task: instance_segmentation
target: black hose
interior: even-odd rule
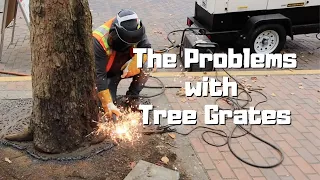
[[[224,131],[216,129],[203,126],[198,126],[187,133],[183,133],[179,132],[171,128],[178,125],[167,125],[158,127],[166,132],[175,132],[178,134],[185,136],[190,134],[197,129],[207,129],[201,135],[203,140],[209,145],[219,147],[223,146],[227,144],[229,148],[231,153],[238,159],[244,163],[254,167],[261,168],[272,168],[277,166],[281,164],[284,160],[284,156],[282,152],[279,148],[263,139],[257,136],[251,132],[252,128],[252,125],[249,125],[249,131],[241,125],[236,125],[233,129],[229,135]],[[234,138],[239,138],[245,136],[247,134],[270,146],[278,152],[280,156],[280,160],[278,162],[271,165],[260,165],[254,164],[245,160],[236,154],[231,145],[231,140]],[[240,85],[239,90],[242,90],[238,93],[238,97],[242,94],[246,94],[248,99],[242,99],[238,98],[234,97],[222,97],[217,99],[216,102],[220,100],[226,100],[230,102],[231,110],[247,109],[246,106],[253,100],[250,93],[254,92],[259,94],[263,96],[266,100],[261,101],[256,104],[254,108],[255,108],[262,103],[267,102],[267,97],[263,93],[259,91],[254,89],[248,90],[232,76],[224,69],[222,70],[239,85]],[[189,30],[192,31],[195,29],[202,29],[200,28],[185,28],[187,29],[173,31],[168,34],[168,40],[173,45],[170,47],[179,47],[180,49],[179,54],[181,58],[181,52],[183,44],[184,33]],[[150,98],[158,96],[164,93],[166,88],[182,88],[174,86],[166,87],[160,79],[156,77],[150,76],[150,77],[155,79],[159,82],[160,86],[145,86],[145,88],[149,88],[156,89],[154,88],[162,89],[161,92],[154,95],[146,96],[135,96],[142,98]],[[223,144],[214,144],[205,139],[205,134],[209,134],[209,133],[218,135],[227,139]],[[169,35],[174,32],[178,32],[179,31],[183,32],[180,46],[174,45],[174,43],[170,40]],[[237,128],[243,131],[245,133],[235,136],[234,134]],[[217,72],[216,72],[216,78],[218,81]],[[245,102],[242,106],[240,102]],[[210,49],[209,52],[214,53]],[[227,119],[232,119],[231,117]]]
[[[229,148],[231,153],[238,159],[244,163],[245,163],[251,166],[259,168],[271,168],[275,167],[279,165],[283,162],[284,158],[282,151],[277,147],[269,142],[259,137],[252,133],[251,134],[252,127],[253,126],[249,125],[249,130],[248,130],[241,125],[236,125],[231,132],[230,136],[224,131],[216,129],[203,126],[198,126],[186,133],[182,133],[170,128],[178,125],[165,125],[167,126],[162,126],[158,129],[162,129],[166,132],[174,132],[178,134],[183,135],[185,136],[190,134],[197,129],[207,129],[201,135],[204,142],[205,142],[209,145],[217,147],[219,147],[223,146],[227,144]],[[236,152],[232,149],[231,142],[232,138],[239,138],[244,136],[246,135],[248,134],[262,142],[268,145],[274,149],[278,152],[280,156],[280,160],[278,162],[271,165],[260,165],[254,164],[245,160],[236,154]],[[238,88],[243,91],[238,94],[239,96],[243,93],[247,94],[247,95],[249,99],[241,99],[233,97],[227,97],[227,99],[234,103],[232,104],[233,109],[231,110],[240,109],[245,109],[245,105],[246,107],[252,100],[251,94],[242,88]],[[205,134],[209,134],[209,133],[218,135],[227,139],[226,140],[225,142],[221,144],[214,144],[210,142],[205,138]],[[168,88],[182,88],[180,87],[165,87],[159,78],[154,77],[150,77],[157,79],[162,86],[147,86],[144,88],[159,88],[163,89]],[[240,135],[235,136],[234,134],[237,128],[241,129],[244,133]],[[267,97],[262,93],[257,90],[250,90],[251,92],[255,92],[260,94],[264,96],[267,100]],[[260,104],[268,101],[264,100],[259,102],[255,105],[255,108]],[[238,81],[233,78],[228,72],[223,69],[228,75],[238,83]],[[149,96],[147,97],[154,97],[160,94],[164,93],[164,91],[162,91],[162,92],[155,95]],[[240,105],[239,101],[243,101],[247,102],[244,105]],[[223,99],[218,97],[217,102],[219,99]],[[140,97],[144,97],[146,96],[142,96]],[[240,83],[239,84],[242,86]]]

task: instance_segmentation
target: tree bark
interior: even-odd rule
[[[92,18],[87,0],[30,0],[30,18],[32,66],[33,109],[30,127],[33,134],[33,139],[35,147],[39,150],[48,153],[58,153],[75,150],[81,146],[86,142],[86,137],[92,130],[92,121],[97,121],[98,115],[97,103],[95,93],[95,65],[93,56],[92,27]]]

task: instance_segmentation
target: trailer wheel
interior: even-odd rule
[[[286,40],[286,32],[283,26],[282,26],[278,24],[268,24],[260,26],[259,27],[255,29],[251,36],[250,41],[250,48],[252,52],[265,54],[272,53],[277,53],[281,51],[284,47]]]

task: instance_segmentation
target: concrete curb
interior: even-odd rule
[[[3,100],[7,99],[9,100],[16,99],[23,99],[32,98],[32,91],[30,90],[28,91],[0,91],[0,99],[5,99]]]
[[[177,142],[174,144],[177,148],[171,148],[172,151],[175,152],[180,161],[182,166],[189,176],[191,176],[191,179],[194,179],[209,180],[208,176],[201,164],[202,164],[198,158],[187,136],[185,136],[177,135],[175,141]],[[172,108],[168,106],[170,105],[169,101],[167,97],[163,94],[163,95],[157,97],[151,98],[151,101],[153,105],[158,107],[154,109],[164,110],[168,110]],[[184,127],[183,125],[174,127],[175,128],[180,132],[185,132]],[[162,118],[161,117],[160,122],[161,126],[167,125],[167,120]],[[153,90],[148,90],[147,93],[150,91],[150,93],[155,93],[151,91]]]

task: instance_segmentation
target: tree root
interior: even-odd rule
[[[90,145],[93,145],[98,144],[102,142],[106,139],[107,139],[107,135],[102,133],[98,133],[100,134],[95,134],[90,137]]]
[[[16,141],[20,142],[29,141],[33,141],[33,132],[28,128],[24,129],[24,131],[16,134],[14,134],[7,135],[3,138],[9,141]]]
[[[5,139],[9,141],[24,142],[26,142],[33,141],[34,139],[33,134],[34,136],[33,131],[32,131],[28,128],[27,128],[22,131],[22,132],[14,134],[11,134],[4,136],[4,140]],[[93,134],[89,137],[89,141],[90,145],[95,145],[100,143],[107,139],[108,135],[101,133],[97,134]],[[37,149],[38,151],[40,150],[38,149]]]

